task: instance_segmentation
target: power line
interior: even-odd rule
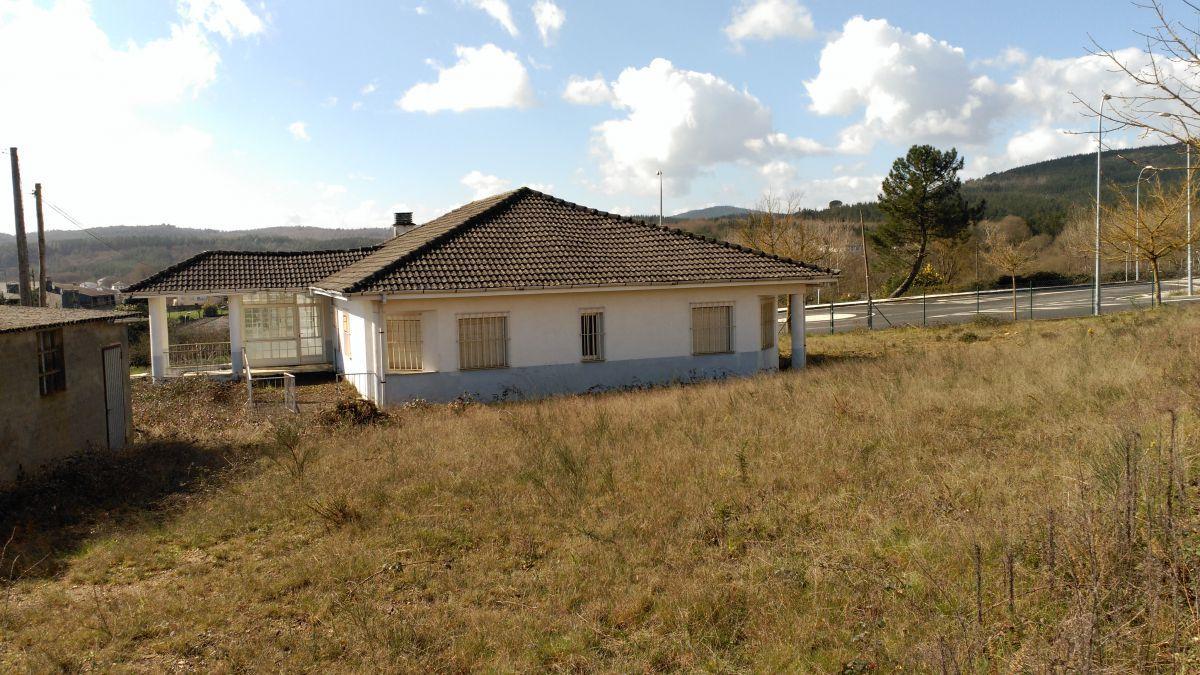
[[[70,224],[112,250],[120,254],[122,251],[97,235],[64,210],[64,209],[53,203],[43,197],[43,202],[69,222]]]

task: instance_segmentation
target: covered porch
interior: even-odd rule
[[[171,294],[148,295],[151,376],[156,381],[193,374],[240,379],[248,375],[254,376],[293,373],[334,372],[336,359],[329,299],[311,294],[304,290],[272,290],[240,293],[224,293],[229,314],[227,336],[210,336],[200,340],[172,335],[169,307]]]

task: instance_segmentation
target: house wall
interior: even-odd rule
[[[122,347],[123,375],[128,369],[128,346],[125,326],[105,323],[90,323],[63,327],[66,390],[46,396],[40,394],[38,372],[37,331],[0,334],[0,371],[5,375],[0,391],[0,408],[6,412],[0,419],[0,483],[7,483],[22,474],[34,474],[43,467],[67,456],[94,448],[107,448],[107,428],[102,348],[116,344]],[[132,432],[130,413],[131,407],[129,378],[125,374],[121,379],[124,385],[126,437]]]
[[[464,393],[485,400],[510,396],[526,397],[749,374],[778,369],[778,348],[760,349],[760,296],[797,292],[798,286],[792,285],[685,289],[625,290],[416,299],[412,300],[366,301],[375,307],[359,306],[352,311],[365,327],[380,307],[385,318],[417,313],[422,317],[423,373],[387,373],[384,402],[398,403],[415,398],[444,402]],[[508,312],[510,368],[459,371],[457,316],[461,314]],[[691,304],[728,301],[734,304],[734,348],[731,354],[691,355]],[[584,309],[604,310],[605,360],[597,363],[581,362],[579,313]]]

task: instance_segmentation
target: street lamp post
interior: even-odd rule
[[[1095,235],[1094,279],[1093,296],[1093,315],[1099,316],[1101,311],[1101,184],[1102,170],[1101,166],[1103,143],[1103,116],[1104,104],[1113,98],[1108,94],[1104,94],[1100,106],[1098,118],[1098,129],[1096,175]]]
[[[1139,173],[1135,190],[1135,264],[1135,281],[1140,281],[1140,185],[1143,180],[1144,173],[1148,170],[1158,170],[1150,164],[1141,169]]]
[[[1187,138],[1185,142],[1186,152],[1186,222],[1186,262],[1185,269],[1187,278],[1186,291],[1188,296],[1194,296],[1193,263],[1192,208],[1193,193],[1192,188],[1191,153],[1191,135],[1184,120],[1171,113],[1161,112],[1160,117],[1177,119],[1182,125]]]

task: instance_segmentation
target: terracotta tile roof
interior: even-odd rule
[[[314,283],[376,251],[379,246],[355,249],[316,251],[270,252],[224,251],[206,251],[174,265],[130,286],[123,293],[137,295],[169,294],[173,293],[186,294],[238,290],[305,289]]]
[[[385,243],[377,251],[313,284],[318,288],[345,293],[384,293],[557,288],[588,286],[659,285],[745,281],[806,280],[836,276],[837,272],[674,229],[658,226],[576,205],[524,187],[467,205]]]
[[[137,316],[135,312],[104,311],[98,310],[31,307],[12,305],[0,305],[0,333],[8,333],[44,329],[73,324],[103,321],[110,321]]]

